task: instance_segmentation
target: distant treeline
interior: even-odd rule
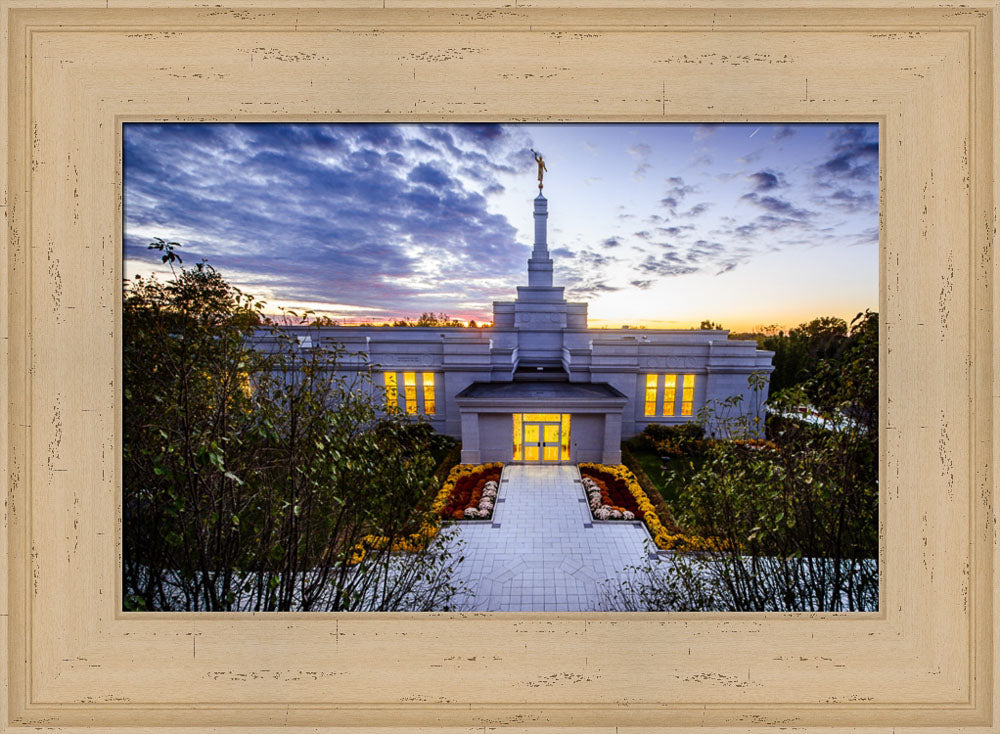
[[[770,378],[770,393],[802,383],[813,375],[822,360],[836,361],[842,357],[850,345],[862,337],[862,332],[877,328],[877,315],[867,311],[857,315],[850,325],[842,318],[830,316],[818,317],[786,331],[776,325],[760,326],[749,332],[730,332],[729,340],[756,340],[759,348],[775,352],[773,362],[775,369]],[[724,329],[722,325],[706,320],[701,322],[701,329]]]

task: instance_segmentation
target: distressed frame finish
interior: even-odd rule
[[[996,268],[991,247],[995,230],[997,3],[905,4],[875,0],[836,10],[808,0],[789,7],[758,0],[736,9],[705,3],[643,3],[641,8],[598,0],[574,9],[538,1],[531,7],[364,0],[238,3],[229,10],[170,0],[2,0],[4,130],[3,328],[7,387],[1,445],[6,493],[0,614],[7,692],[0,700],[0,722],[6,732],[41,726],[67,730],[145,727],[311,727],[544,728],[601,732],[703,727],[735,732],[762,725],[965,732],[998,732],[996,484]],[[119,588],[121,122],[155,120],[389,120],[878,121],[881,126],[881,307],[882,319],[881,610],[870,614],[381,614],[123,614]],[[570,206],[572,182],[563,182],[561,206]]]

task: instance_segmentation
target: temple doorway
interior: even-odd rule
[[[563,461],[570,461],[570,413],[525,413],[513,415],[513,461],[553,463]]]

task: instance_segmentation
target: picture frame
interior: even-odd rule
[[[0,446],[6,490],[0,547],[0,630],[5,694],[0,700],[1,730],[128,731],[146,727],[255,731],[281,728],[452,731],[516,730],[601,732],[792,727],[801,730],[1000,732],[997,506],[997,269],[992,249],[997,217],[998,4],[868,1],[834,9],[817,1],[741,3],[739,9],[706,3],[589,1],[498,4],[423,0],[265,0],[212,7],[176,0],[0,0],[3,47],[3,240],[3,357],[7,379]],[[271,613],[124,613],[120,594],[121,335],[121,124],[127,120],[438,121],[874,121],[880,124],[880,260],[881,364],[880,611],[876,613]]]

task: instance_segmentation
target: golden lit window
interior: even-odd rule
[[[522,414],[513,414],[513,461],[520,461],[522,458]]]
[[[694,397],[695,375],[688,374],[683,376],[681,412],[681,416],[688,416],[692,415],[693,409]]]
[[[534,423],[529,423],[524,426],[524,455],[525,461],[540,461],[541,441],[541,425]],[[529,414],[525,415],[526,421]]]
[[[561,457],[562,461],[570,461],[570,414],[562,414],[561,427],[561,449],[562,455]]]
[[[424,413],[428,415],[434,415],[436,411],[435,388],[435,382],[434,373],[422,373],[422,380]]]
[[[664,375],[663,411],[663,416],[673,416],[675,411],[675,401],[676,395],[677,375],[672,374]]]
[[[559,422],[561,418],[561,414],[531,413],[523,414],[523,420],[527,422]]]
[[[384,381],[386,393],[386,406],[388,412],[395,412],[398,408],[397,376],[395,372],[384,372]]]
[[[546,424],[543,428],[543,461],[559,461],[560,455],[560,424]]]
[[[646,376],[645,416],[656,416],[656,400],[658,376],[654,374],[650,374]]]
[[[417,410],[416,385],[416,373],[412,372],[404,372],[404,387],[405,409],[407,414],[416,414]]]

